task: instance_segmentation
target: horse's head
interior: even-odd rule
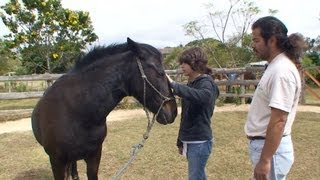
[[[130,83],[132,94],[135,98],[152,112],[157,115],[157,121],[162,124],[166,124],[174,122],[175,118],[177,114],[177,105],[173,95],[167,78],[162,64],[162,56],[160,52],[155,48],[149,45],[137,43],[128,38],[127,41],[129,50],[133,53],[134,57],[134,64],[132,72],[134,72]]]

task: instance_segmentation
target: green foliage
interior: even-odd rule
[[[317,52],[319,56],[320,50],[320,36],[319,34],[317,38],[313,38],[307,37],[306,36],[305,41],[307,45],[307,54],[315,52]]]
[[[175,47],[166,57],[165,55],[164,62],[165,69],[177,69],[179,68],[179,64],[178,59],[179,55],[186,49],[182,47]]]
[[[10,72],[15,72],[18,68],[20,64],[20,62],[18,60],[14,59],[9,59],[0,57],[0,75],[4,75],[9,73]]]
[[[202,40],[195,40],[188,43],[183,47],[176,47],[171,49],[173,49],[170,54],[167,55],[164,59],[164,64],[166,69],[179,69],[178,57],[184,50],[190,47],[202,47],[205,51],[208,57],[208,66],[212,68],[231,67],[242,67],[250,62],[257,61],[251,49],[251,48],[246,47],[250,44],[247,39],[245,44],[249,44],[245,47],[229,46],[223,43],[218,40],[211,38],[207,38]],[[233,57],[230,52],[231,51],[233,52]],[[250,41],[251,43],[251,38]]]
[[[20,64],[20,63],[16,58],[15,60],[14,56],[7,47],[6,44],[6,42],[1,39],[0,40],[0,75],[4,75],[10,72],[16,71]]]
[[[303,59],[302,61],[302,65],[305,67],[311,66],[315,66],[314,62],[313,61],[310,57],[311,56],[306,55]]]
[[[251,37],[247,32],[255,16],[260,13],[260,9],[256,6],[254,2],[249,0],[238,0],[236,1],[229,1],[229,4],[226,4],[227,9],[216,8],[215,4],[211,3],[207,4],[208,14],[208,19],[202,23],[198,21],[192,21],[184,25],[183,27],[186,33],[186,35],[194,37],[198,41],[202,41],[203,47],[205,47],[209,56],[209,65],[213,67],[224,68],[231,68],[243,66],[249,62],[256,61],[250,49]],[[210,33],[210,36],[206,35]],[[233,24],[231,21],[232,18]]]
[[[313,66],[320,66],[320,36],[318,36],[318,37],[314,39],[308,37],[304,39],[308,47],[306,51],[306,53],[303,59],[302,63],[304,67]],[[320,79],[320,76],[318,72],[314,70],[310,70],[310,71],[313,75],[317,77],[317,79]],[[313,81],[309,79],[308,78],[307,83],[311,82]]]
[[[9,90],[10,87],[11,91],[16,92],[26,92],[27,88],[27,85],[25,83],[21,82],[11,81],[6,82],[4,84],[4,88],[5,90]]]
[[[306,58],[310,59],[312,64],[312,65],[319,66],[320,66],[320,51],[318,52],[314,51],[309,53],[306,55]]]
[[[27,85],[21,82],[19,83],[15,86],[15,90],[18,92],[26,92],[27,89]]]
[[[192,21],[187,23],[183,26],[183,27],[186,33],[186,35],[194,37],[197,39],[204,39],[204,32],[205,34],[204,26],[202,25],[197,21]]]
[[[318,66],[320,66],[320,64],[317,65],[315,60],[317,59],[315,58],[314,60],[313,56],[307,55],[303,58],[302,63],[303,67]],[[309,72],[315,77],[319,80],[320,80],[320,75],[317,70],[313,69],[308,69],[308,73]],[[308,85],[315,85],[315,83],[312,79],[307,76],[306,75],[306,79],[305,80]]]
[[[15,75],[25,75],[29,74],[29,72],[26,66],[21,66],[21,65],[17,67],[14,72],[15,72]]]
[[[7,43],[7,47],[13,51],[21,54],[23,67],[24,65],[29,73],[37,73],[52,72],[59,73],[65,71],[87,45],[95,41],[98,37],[93,31],[93,27],[88,12],[80,11],[71,11],[73,10],[63,8],[60,0],[23,0],[22,2],[18,0],[11,0],[7,4],[1,6],[0,13],[3,23],[7,26],[10,31],[9,35],[4,36]]]
[[[302,64],[304,67],[315,66],[320,66],[320,36],[316,37],[318,38],[308,38],[310,37],[305,38],[305,41],[307,45],[307,48],[305,56],[303,58]],[[319,80],[320,80],[320,74],[314,69],[309,69],[308,71],[315,77]],[[308,77],[305,82],[309,85],[314,86],[315,84],[315,82],[313,80]]]

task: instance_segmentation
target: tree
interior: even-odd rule
[[[315,38],[308,38],[310,37],[305,38],[305,41],[307,45],[307,49],[306,51],[305,58],[306,58],[311,61],[309,62],[312,63],[307,65],[320,66],[320,36],[318,36],[318,37],[314,39]]]
[[[177,60],[179,56],[179,55],[186,49],[180,46],[177,47],[173,48],[172,48],[171,52],[166,56],[164,58],[164,63],[165,69],[177,69],[179,68],[179,64],[178,60]]]
[[[20,64],[18,60],[15,60],[14,56],[7,47],[7,46],[3,40],[1,38],[0,41],[0,75],[2,75],[6,74],[10,72],[17,71],[18,68]]]
[[[7,4],[1,6],[0,13],[3,22],[8,28],[10,32],[8,35],[4,36],[9,48],[16,53],[20,55],[23,65],[28,68],[29,73],[60,72],[64,72],[87,45],[97,40],[97,35],[92,31],[94,30],[88,12],[82,11],[71,11],[73,10],[63,8],[60,0],[11,0]]]
[[[206,5],[208,12],[208,18],[203,24],[198,21],[192,21],[188,23],[183,26],[187,36],[188,35],[193,37],[196,39],[207,39],[209,35],[214,39],[219,41],[224,45],[219,47],[226,49],[223,51],[226,53],[223,58],[219,57],[219,53],[218,53],[216,48],[207,44],[202,44],[208,51],[211,55],[213,62],[219,67],[235,67],[243,64],[253,59],[253,56],[248,57],[250,54],[250,37],[247,32],[254,19],[256,15],[260,13],[259,7],[255,6],[254,1],[246,0],[229,0],[229,5],[227,9],[221,11],[221,6],[218,10],[213,2]],[[269,10],[270,13],[276,13],[276,11]]]

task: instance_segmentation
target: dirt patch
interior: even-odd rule
[[[9,115],[11,112],[11,115],[17,114],[21,114],[16,116],[24,116],[28,118],[25,118],[13,121],[9,121],[7,118],[4,122],[0,123],[0,134],[18,131],[26,131],[31,130],[31,124],[30,115],[32,111],[33,110],[28,110],[20,111],[20,113],[17,109],[17,111],[6,111],[7,115],[5,116],[11,116]],[[107,121],[117,121],[126,120],[136,116],[143,115],[145,115],[145,112],[141,109],[136,109],[132,110],[115,110],[110,113],[107,118]],[[215,107],[215,112],[241,111],[248,111],[249,107],[249,105],[245,104],[243,105],[226,105],[219,107]],[[298,107],[298,111],[305,112],[313,112],[320,113],[320,106],[309,106],[301,105]],[[5,119],[5,117],[1,117],[5,114],[4,112],[0,112],[0,119]],[[180,114],[182,110],[178,109],[178,113]]]

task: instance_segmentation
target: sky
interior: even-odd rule
[[[184,24],[194,20],[203,21],[208,14],[208,10],[204,7],[207,2],[214,3],[219,10],[225,10],[229,7],[228,0],[134,0],[62,0],[62,4],[64,8],[69,8],[73,10],[81,10],[89,12],[95,30],[93,31],[98,35],[99,41],[95,44],[106,45],[113,43],[121,43],[126,42],[126,38],[129,37],[135,41],[150,44],[158,48],[169,47],[174,47],[179,45],[183,45],[195,39],[192,37],[186,36],[183,27]],[[268,9],[279,10],[275,16],[284,22],[289,30],[289,34],[298,32],[307,37],[315,38],[320,35],[320,0],[255,0],[256,4],[262,12],[257,18],[264,16],[268,14]],[[1,20],[0,25],[0,36],[9,33]],[[0,5],[4,5],[9,0],[0,0]]]

